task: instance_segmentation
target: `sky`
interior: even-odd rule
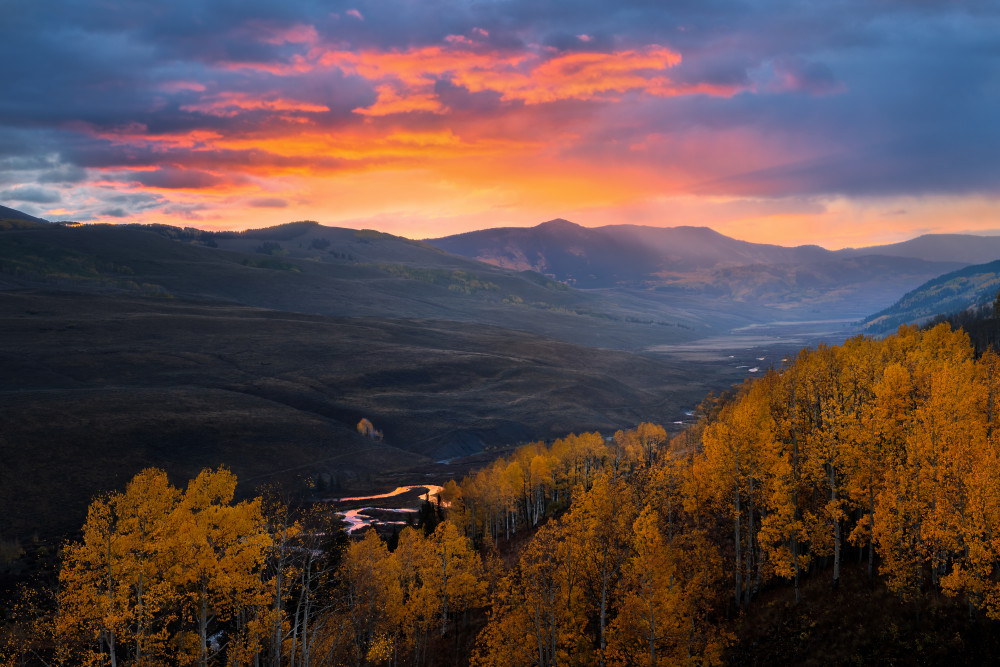
[[[558,216],[582,224],[703,225],[744,240],[788,245],[814,243],[830,248],[893,242],[932,232],[1000,234],[1000,4],[994,0],[346,0],[6,0],[0,35],[0,203],[51,220],[158,223],[213,229],[246,229],[304,219],[422,239],[496,226],[531,226]]]

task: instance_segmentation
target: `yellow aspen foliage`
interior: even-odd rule
[[[240,613],[248,611],[254,616],[267,608],[270,597],[269,585],[261,579],[266,551],[273,544],[262,514],[260,499],[232,504],[237,480],[227,469],[202,471],[188,486],[168,521],[172,534],[168,547],[172,553],[172,566],[167,573],[179,592],[182,617],[195,625],[197,653],[178,656],[179,661],[206,666],[209,660],[208,629],[212,620],[231,621]]]
[[[398,584],[398,577],[394,577],[394,563],[383,540],[379,537],[374,529],[369,529],[361,540],[351,543],[344,555],[340,570],[344,586],[346,608],[354,659],[359,662],[368,655],[376,641],[390,630],[387,611],[400,603],[393,593]]]
[[[400,533],[397,549],[392,553],[393,565],[392,571],[396,577],[399,596],[395,605],[390,604],[387,608],[389,618],[394,628],[394,636],[399,647],[418,655],[424,651],[432,627],[438,619],[432,593],[423,583],[421,574],[429,557],[426,548],[426,539],[419,530],[407,527]]]
[[[89,508],[81,542],[69,544],[64,551],[64,565],[60,573],[60,611],[56,627],[57,634],[70,640],[87,638],[94,640],[76,656],[83,664],[98,663],[106,658],[113,662],[137,662],[162,656],[166,650],[168,626],[175,618],[176,593],[171,582],[161,575],[172,561],[167,546],[169,533],[168,518],[178,502],[179,492],[169,485],[164,471],[148,469],[136,475],[124,492],[94,501]]]
[[[209,664],[208,628],[213,621],[226,622],[229,635],[227,658],[231,664],[251,664],[259,655],[267,629],[262,620],[268,611],[268,581],[264,574],[265,552],[271,541],[260,513],[259,500],[232,505],[236,481],[229,471],[203,471],[184,493],[170,485],[163,470],[147,469],[138,474],[122,493],[95,500],[90,506],[81,541],[66,545],[60,576],[61,589],[55,631],[69,660],[83,664]]]
[[[424,587],[430,594],[438,611],[441,635],[447,634],[450,619],[484,603],[485,585],[479,555],[472,548],[467,538],[449,521],[442,521],[427,539],[424,546],[425,550],[418,572]]]
[[[630,547],[630,530],[636,515],[636,508],[625,481],[607,472],[597,477],[591,489],[578,496],[566,520],[568,536],[576,553],[574,557],[579,577],[586,624],[593,629],[593,639],[599,664],[606,664],[608,628],[616,610],[615,590],[621,578]]]
[[[0,632],[0,664],[4,667],[20,667],[34,663],[37,657],[44,654],[46,648],[52,646],[57,639],[56,632],[50,610],[54,601],[55,592],[45,587],[36,587],[22,582],[17,588],[12,599],[7,602],[7,616]]]
[[[764,505],[765,477],[773,456],[773,421],[762,385],[748,382],[743,387],[736,401],[722,409],[716,421],[706,428],[703,436],[704,454],[696,464],[707,483],[708,499],[720,514],[729,517],[732,526],[733,582],[733,598],[736,605],[745,609],[764,574],[763,556],[758,539],[760,509]]]
[[[675,565],[675,555],[660,533],[657,515],[648,506],[634,522],[632,533],[632,553],[625,565],[619,592],[620,608],[610,628],[610,665],[640,665],[646,667],[676,663],[687,652],[687,641],[692,619],[686,607],[688,601]]]
[[[472,664],[491,667],[567,664],[587,653],[592,644],[584,631],[586,624],[584,592],[580,583],[579,550],[576,542],[568,538],[568,527],[565,522],[552,520],[543,526],[525,549],[515,568],[500,581],[492,601],[492,609],[487,626],[479,635]]]

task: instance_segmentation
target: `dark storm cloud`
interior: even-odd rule
[[[79,183],[87,179],[87,171],[77,166],[67,166],[43,172],[37,178],[37,183],[69,184]]]
[[[14,188],[0,191],[0,199],[8,201],[23,202],[28,202],[40,204],[49,204],[61,201],[61,196],[58,191],[36,187],[28,186],[22,186]]]

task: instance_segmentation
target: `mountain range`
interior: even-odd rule
[[[671,275],[681,276],[696,271],[727,266],[743,266],[759,264],[793,264],[826,259],[829,253],[818,246],[786,247],[745,242],[730,238],[704,227],[683,227],[661,228],[626,225],[586,228],[565,220],[557,219],[529,228],[496,228],[426,240],[430,244],[450,252],[507,268],[537,271],[581,287],[610,287],[622,285],[642,285],[650,281],[669,280]]]
[[[704,227],[655,228],[626,225],[586,228],[564,220],[555,220],[530,228],[497,228],[426,240],[430,244],[447,251],[506,268],[536,271],[553,279],[583,288],[611,288],[658,293],[672,299],[687,296],[741,303],[748,310],[757,307],[777,309],[790,318],[860,319],[891,304],[902,294],[935,277],[974,262],[1000,258],[1000,237],[981,237],[969,235],[927,235],[903,243],[866,248],[831,251],[814,245],[787,247],[736,240]]]
[[[741,241],[721,234],[707,227],[654,227],[630,225],[617,225],[589,228],[561,219],[555,219],[530,228],[495,228],[425,240],[430,244],[453,253],[505,267],[550,274],[583,286],[604,287],[632,280],[646,281],[657,276],[734,266],[769,265],[789,265],[877,256],[903,258],[938,263],[976,264],[1000,258],[1000,237],[953,234],[927,234],[901,243],[831,251],[816,245],[790,247]]]

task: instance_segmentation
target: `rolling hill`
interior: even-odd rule
[[[580,344],[637,350],[652,344],[692,339],[703,325],[698,316],[666,304],[651,304],[625,296],[615,297],[576,290],[533,272],[508,270],[450,254],[426,244],[372,231],[331,228],[312,223],[296,223],[247,233],[211,233],[160,226],[45,226],[4,232],[0,244],[0,288],[54,288],[93,293],[115,292],[222,301],[294,312],[341,316],[380,316],[430,318],[491,324],[545,335]],[[747,323],[740,315],[722,314],[723,322]]]
[[[627,225],[587,228],[558,218],[531,228],[497,228],[426,240],[429,244],[459,255],[470,257],[502,267],[536,271],[580,287],[638,286],[663,278],[727,266],[743,266],[759,264],[788,264],[827,259],[829,252],[817,246],[789,248],[738,241],[703,227],[658,228]]]
[[[15,209],[0,205],[0,229],[27,227],[31,227],[38,224],[49,224],[47,220],[35,217]]]

